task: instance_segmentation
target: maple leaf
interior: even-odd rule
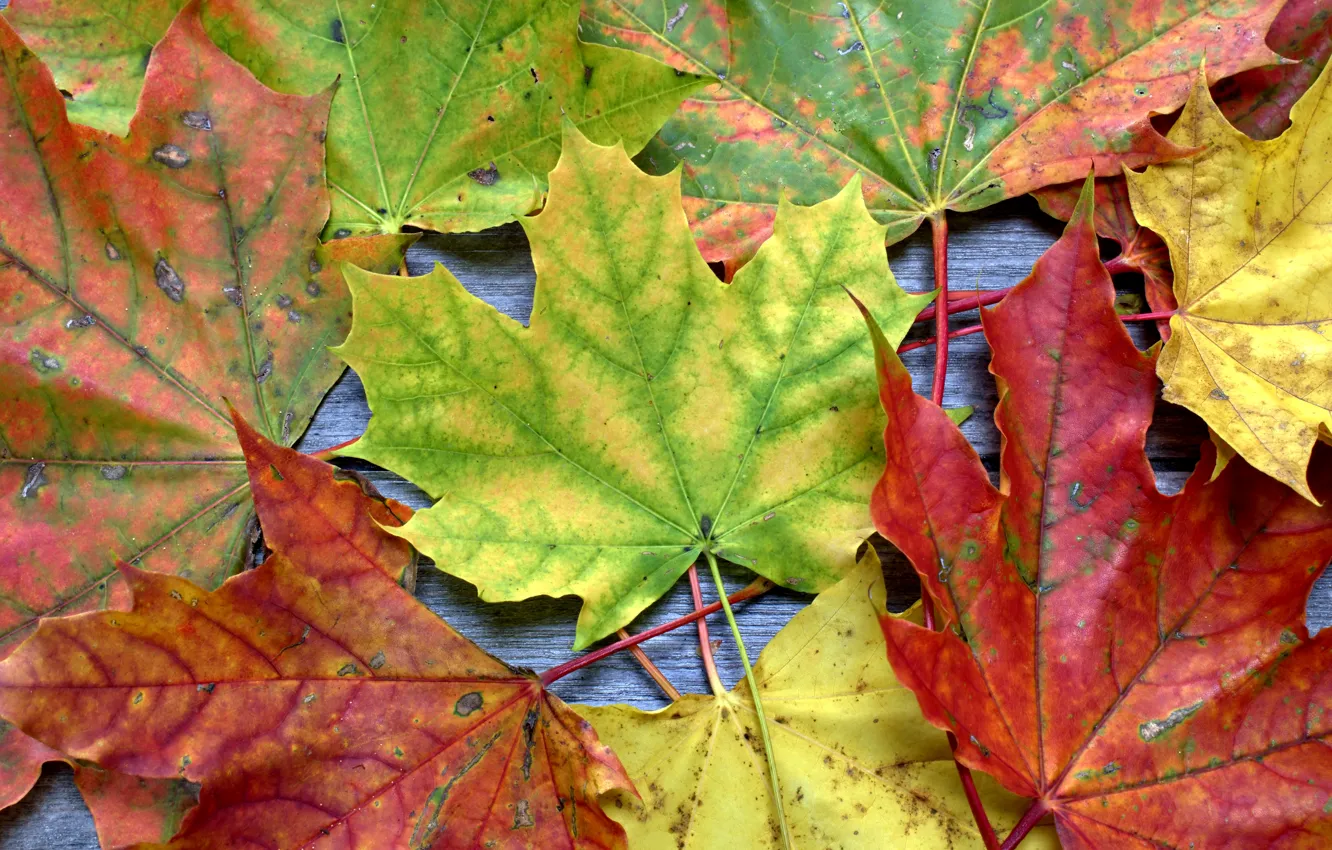
[[[299,438],[319,399],[343,368],[323,348],[346,333],[350,300],[336,263],[344,259],[388,271],[396,267],[411,237],[348,240],[323,248],[316,238],[327,211],[321,141],[329,96],[298,98],[271,93],[213,47],[191,16],[180,19],[154,54],[139,115],[127,141],[69,125],[52,79],[6,24],[0,20],[0,57],[7,72],[0,90],[0,405],[0,588],[0,658],[28,634],[39,617],[123,602],[124,590],[113,567],[116,558],[187,575],[211,587],[244,564],[253,529],[246,476],[219,399],[225,393],[285,443]],[[4,728],[0,737],[0,805],[22,798],[52,754]]]
[[[1169,136],[1183,145],[1207,146],[1204,152],[1186,162],[1126,175],[1137,219],[1162,235],[1170,250],[1179,312],[1171,318],[1172,335],[1156,367],[1165,384],[1164,398],[1195,411],[1222,440],[1253,465],[1313,500],[1305,473],[1314,444],[1332,428],[1332,344],[1325,334],[1332,320],[1332,294],[1325,282],[1332,260],[1323,229],[1332,211],[1332,164],[1321,154],[1332,142],[1332,105],[1329,101],[1329,77],[1326,69],[1291,111],[1292,127],[1274,141],[1253,140],[1226,122],[1201,80]]]
[[[748,257],[768,234],[780,191],[790,190],[798,202],[810,203],[832,195],[854,173],[862,176],[870,209],[895,241],[946,210],[975,210],[1040,187],[1083,177],[1094,159],[1097,174],[1118,174],[1122,165],[1141,165],[1185,153],[1150,127],[1149,112],[1170,112],[1186,98],[1192,74],[1205,54],[1214,79],[1278,59],[1262,42],[1281,0],[1148,0],[1029,4],[887,2],[875,4],[797,1],[774,9],[759,3],[656,3],[645,0],[594,0],[587,7],[585,37],[632,47],[689,71],[713,73],[721,82],[686,102],[642,154],[656,171],[684,166],[687,210],[708,261]]]
[[[134,591],[134,610],[44,620],[34,636],[0,666],[0,713],[30,734],[70,754],[122,771],[162,777],[179,775],[201,784],[199,807],[190,812],[171,847],[305,846],[316,841],[350,847],[519,848],[623,848],[623,831],[599,810],[596,795],[629,784],[615,758],[580,717],[544,690],[535,675],[514,670],[467,641],[400,587],[397,580],[411,549],[378,525],[403,508],[371,499],[328,465],[267,441],[237,418],[262,524],[275,553],[262,565],[208,592],[178,577],[122,567]]]
[[[531,242],[537,279],[531,325],[526,329],[472,296],[443,268],[407,282],[347,269],[355,301],[353,331],[338,352],[362,376],[373,415],[365,435],[345,451],[406,476],[439,502],[415,516],[401,533],[442,568],[475,584],[487,601],[576,593],[585,600],[575,636],[578,648],[615,631],[667,590],[706,548],[788,587],[814,591],[832,585],[849,567],[869,525],[865,502],[880,465],[876,438],[881,419],[869,374],[872,351],[842,286],[855,286],[899,340],[930,296],[908,296],[893,281],[882,247],[883,230],[865,211],[856,180],[831,201],[808,209],[784,204],[773,240],[729,286],[720,282],[698,254],[681,211],[678,176],[651,177],[636,169],[621,149],[596,146],[570,126],[545,211],[521,222]]]
[[[324,90],[339,75],[344,82],[329,119],[328,180],[335,193],[325,234],[396,233],[404,225],[443,231],[485,229],[540,207],[546,174],[558,158],[561,119],[572,119],[593,139],[640,149],[687,95],[710,81],[631,52],[577,41],[578,0],[463,1],[387,0],[204,0],[201,6],[208,32],[263,82],[279,90],[308,94]],[[144,0],[131,8],[98,0],[16,0],[8,14],[17,29],[52,67],[58,84],[71,92],[75,118],[112,131],[122,126],[137,95],[142,63],[181,0]]]
[[[921,718],[913,695],[895,679],[887,662],[878,619],[886,593],[879,561],[871,546],[857,566],[792,619],[767,645],[754,668],[773,739],[791,834],[798,846],[860,846],[876,837],[909,834],[917,846],[983,847],[962,791],[947,742]],[[607,796],[607,810],[625,827],[634,848],[780,848],[765,765],[758,750],[759,728],[748,688],[743,684],[716,695],[687,695],[665,708],[647,712],[625,705],[576,707],[621,759],[644,799],[618,790]],[[984,778],[979,781],[988,811],[1001,827],[1011,826],[1022,814],[1026,804]],[[1029,845],[1056,847],[1051,834]]]
[[[1303,620],[1307,593],[1332,555],[1332,510],[1317,506],[1237,460],[1211,484],[1211,449],[1179,495],[1160,495],[1143,449],[1157,386],[1153,354],[1137,352],[1112,309],[1113,291],[1091,224],[1089,181],[1080,207],[1062,236],[1000,307],[984,315],[1000,397],[995,419],[1004,436],[1000,489],[993,487],[974,450],[938,408],[912,393],[909,376],[892,350],[875,331],[881,398],[888,414],[886,471],[871,501],[877,528],[907,554],[938,607],[945,630],[937,633],[891,617],[882,620],[893,671],[918,697],[926,718],[957,735],[959,760],[991,774],[1013,792],[1038,799],[1031,816],[1052,811],[1063,847],[1316,847],[1332,839],[1329,686],[1332,631],[1310,640]],[[1253,805],[1253,799],[1280,800],[1280,806]]]

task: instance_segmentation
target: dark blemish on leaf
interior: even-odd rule
[[[522,726],[525,752],[521,768],[524,780],[530,781],[535,739],[535,733],[538,720],[538,705],[533,705],[524,718]]]
[[[1228,401],[1228,394],[1219,388],[1215,388],[1209,393],[1209,397],[1215,400],[1222,401]]]
[[[322,270],[322,266],[319,262],[316,257],[312,255],[308,263],[308,269],[311,275],[318,275]]]
[[[486,120],[490,123],[494,123],[496,119],[495,119],[493,115],[488,115]]]
[[[163,258],[159,257],[155,264],[154,269],[156,284],[173,302],[178,303],[182,302],[185,284],[174,268]]]
[[[145,346],[141,345],[135,345],[133,348],[134,352],[140,356],[146,358],[148,355],[148,350]]]
[[[215,688],[215,683],[198,684],[196,688],[197,691],[211,694]]]
[[[290,439],[291,430],[290,426],[294,417],[294,412],[288,411],[284,414],[281,435],[281,439],[283,443],[288,443]]]
[[[712,518],[707,514],[703,514],[700,518],[700,530],[701,536],[705,539],[709,539],[712,529]]]
[[[347,663],[336,672],[339,677],[350,675],[355,675],[359,673],[357,666],[353,663]]]
[[[593,76],[594,70],[591,66],[584,66],[583,80],[585,85],[590,85]],[[493,116],[489,120],[494,121]]]
[[[672,17],[667,20],[665,27],[665,32],[670,33],[674,28],[683,18],[687,12],[689,7],[689,3],[682,3]]]
[[[287,317],[289,321],[299,324],[302,320],[302,315],[298,312],[293,310],[288,312]]]
[[[282,294],[276,297],[276,305],[281,309],[285,309],[291,306],[293,302],[292,298],[286,294]]]
[[[67,320],[65,324],[66,329],[78,329],[90,327],[96,323],[95,319],[92,315],[86,314],[83,316]]]
[[[112,261],[119,261],[121,258],[121,254],[115,246],[108,241],[105,246],[105,252],[108,259]]]
[[[382,207],[381,207],[377,209],[377,213],[381,215],[387,214],[387,209]]]
[[[539,84],[540,82],[539,74],[534,67],[530,67],[529,70],[534,81],[534,84]]]
[[[127,473],[127,467],[122,465],[105,465],[100,467],[100,474],[105,480],[112,481],[117,481],[123,479]]]
[[[24,484],[20,492],[20,498],[25,499],[30,498],[42,487],[49,483],[44,475],[45,462],[38,462],[29,466],[26,472]]]
[[[181,169],[188,165],[191,160],[189,153],[182,148],[171,144],[164,144],[152,152],[152,158],[159,163],[171,169]]]
[[[243,302],[241,291],[238,287],[224,287],[222,291],[228,300],[236,307],[241,307]]]
[[[386,662],[386,657],[384,652],[380,650],[372,657],[368,663],[369,667],[376,670],[384,666]]]
[[[30,353],[30,361],[35,368],[40,372],[45,373],[55,372],[61,370],[61,362],[54,356],[49,354],[38,348],[33,348]]]
[[[240,226],[235,226],[233,233],[233,239],[238,243],[242,241],[246,232],[244,228]]]
[[[480,692],[474,691],[466,694],[459,698],[456,703],[454,709],[454,714],[461,717],[466,717],[477,711],[481,710],[484,704],[484,699]]]
[[[516,805],[514,820],[512,829],[516,830],[535,827],[535,822],[530,811],[530,806],[528,800],[519,800]]]
[[[227,196],[226,188],[219,188],[217,191],[217,195],[219,199],[226,200]]]
[[[203,131],[211,131],[213,128],[209,114],[201,111],[187,111],[182,113],[180,117],[183,124],[192,129]]]
[[[321,293],[321,289],[319,285],[316,281],[311,280],[306,285],[305,290],[311,297],[318,297]]]
[[[270,351],[260,365],[255,375],[256,383],[262,384],[271,376],[274,357],[273,352]]]
[[[931,172],[936,172],[938,169],[938,162],[942,152],[940,148],[933,148],[929,154],[928,158],[929,168]]]
[[[333,237],[335,239],[343,239],[348,237],[351,235],[351,231],[346,228],[341,228],[334,232]]]
[[[499,179],[500,175],[493,160],[488,167],[478,168],[468,172],[468,177],[483,186],[490,186],[495,184]]]
[[[335,42],[341,44],[345,44],[344,24],[340,18],[332,21],[330,25],[331,38]]]
[[[62,88],[58,91],[64,99],[69,101],[73,101],[74,97],[72,93]]]
[[[838,50],[839,55],[846,55],[850,53],[864,50],[864,44],[858,40],[846,48]]]

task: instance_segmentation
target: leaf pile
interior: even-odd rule
[[[1332,297],[1329,293],[1332,7],[1324,0],[1102,0],[1004,3],[490,0],[12,0],[0,18],[0,809],[21,801],[48,761],[67,764],[104,847],[584,850],[921,846],[927,848],[1322,848],[1332,842],[1332,633],[1308,634],[1304,605],[1332,550]],[[432,613],[413,595],[419,554],[476,586],[484,602],[578,595],[575,650],[617,633],[619,640],[536,673],[501,662]],[[948,292],[948,217],[1028,193],[1068,227],[1017,287],[975,296]],[[512,220],[527,234],[537,279],[530,325],[500,316],[443,268],[410,278],[405,256],[422,231],[476,231]],[[949,338],[983,330],[992,349],[1001,454],[982,460],[957,428],[973,409],[942,410]],[[564,676],[629,647],[671,701],[666,707],[568,706],[549,689]],[[1196,412],[1213,432],[1182,492],[1162,494],[1143,447],[1161,384],[1165,398]],[[294,449],[344,367],[357,370],[373,416],[361,437],[311,456]],[[681,694],[637,644],[695,620],[710,694]],[[735,607],[775,588],[817,595],[750,661]],[[897,286],[883,249],[930,221],[936,292],[909,294]],[[868,535],[878,529],[919,577],[923,601],[904,615],[885,611],[886,575]],[[935,359],[932,403],[917,395],[896,350],[914,324],[933,318]],[[356,458],[409,478],[431,501],[415,512],[326,458]],[[628,627],[688,574],[695,613],[630,635]],[[723,611],[746,681],[723,685],[704,617]],[[1111,275],[1137,272],[1150,314],[1118,313]],[[1138,351],[1123,323],[1154,320],[1165,344]],[[727,598],[720,560],[761,577]],[[996,302],[973,328],[951,327],[949,316]],[[721,599],[705,606],[697,566],[705,563]],[[1120,245],[1103,264],[1098,236]]]

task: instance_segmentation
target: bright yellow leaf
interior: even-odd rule
[[[1231,126],[1215,105],[1201,76],[1169,139],[1179,144],[1207,148],[1195,157],[1149,168],[1144,174],[1129,174],[1132,205],[1140,222],[1160,234],[1169,245],[1180,311],[1171,320],[1172,335],[1157,363],[1167,399],[1199,413],[1220,439],[1248,462],[1313,500],[1305,474],[1315,440],[1332,429],[1332,183],[1332,106],[1326,70],[1291,111],[1292,127],[1272,141],[1254,141]]]
[[[878,618],[885,593],[879,561],[871,548],[854,569],[794,618],[767,646],[754,670],[771,731],[787,819],[796,848],[889,846],[895,836],[908,836],[911,847],[982,848],[981,843],[944,735],[922,718],[914,696],[892,675]],[[718,696],[689,695],[665,708],[650,713],[622,705],[577,708],[625,765],[642,799],[618,792],[602,800],[607,812],[625,827],[634,850],[698,850],[727,847],[763,850],[780,848],[766,765],[748,686],[743,683]],[[1001,789],[987,775],[975,775],[990,817],[1001,835],[1021,816],[1028,802]],[[1059,847],[1051,829],[1039,828],[1022,845],[1023,850]]]

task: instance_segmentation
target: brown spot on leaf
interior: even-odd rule
[[[180,117],[183,124],[192,129],[203,131],[211,131],[213,128],[209,114],[201,111],[187,111],[182,113]]]
[[[183,280],[172,266],[163,258],[159,257],[155,264],[154,269],[156,284],[173,302],[178,303],[182,302],[185,285]]]
[[[159,163],[171,169],[180,169],[186,167],[191,161],[190,154],[181,147],[170,144],[165,144],[155,149],[151,157]]]
[[[481,710],[484,704],[484,698],[480,692],[476,691],[465,694],[455,702],[454,714],[461,717],[466,717],[475,712]]]
[[[530,810],[530,803],[526,800],[519,800],[516,805],[515,815],[512,828],[516,830],[519,829],[531,828],[535,826],[535,822]]]
[[[495,184],[499,180],[500,176],[499,172],[493,160],[488,167],[478,168],[468,172],[468,177],[483,186],[490,186]]]

